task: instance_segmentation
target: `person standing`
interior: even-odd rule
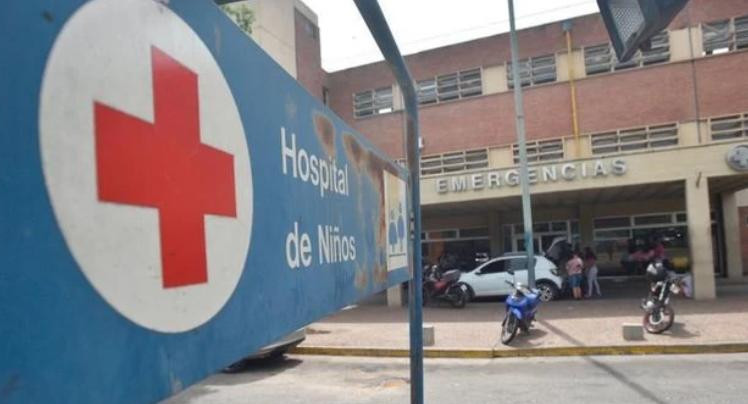
[[[584,266],[587,271],[587,279],[588,285],[586,297],[590,299],[596,287],[597,295],[602,297],[600,286],[598,280],[598,268],[596,264],[596,256],[590,247],[586,247],[584,255]]]
[[[567,261],[566,266],[566,270],[569,277],[570,286],[572,287],[572,291],[574,299],[579,300],[582,298],[582,294],[581,287],[582,282],[583,262],[578,251],[575,251],[572,256],[572,258]]]

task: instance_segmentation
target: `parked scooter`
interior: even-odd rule
[[[506,298],[506,312],[505,317],[502,323],[501,342],[507,346],[514,338],[520,328],[527,333],[532,326],[540,301],[538,291],[530,288],[518,282],[505,281],[513,287],[513,293]]]
[[[448,270],[443,273],[440,272],[438,266],[434,265],[424,271],[423,284],[423,304],[426,305],[431,302],[438,300],[448,301],[453,308],[464,308],[468,299],[468,293],[464,284],[459,283],[461,272],[457,269]]]
[[[653,334],[659,334],[671,328],[674,322],[675,312],[669,304],[671,294],[678,294],[683,290],[680,284],[682,279],[666,268],[666,263],[661,260],[655,260],[649,264],[646,270],[646,276],[650,283],[650,288],[648,297],[642,300],[641,306],[645,313],[643,320],[643,326],[646,331]]]

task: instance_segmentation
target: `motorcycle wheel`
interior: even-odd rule
[[[453,308],[464,308],[466,304],[468,299],[467,295],[461,287],[457,286],[453,287],[450,293],[450,303]]]
[[[674,322],[674,311],[669,306],[665,306],[660,309],[660,312],[645,313],[643,320],[643,327],[648,333],[655,334],[659,334],[671,328]]]
[[[512,341],[516,335],[519,327],[519,320],[515,316],[508,312],[502,324],[501,341],[504,345],[508,345]]]

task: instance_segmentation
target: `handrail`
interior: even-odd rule
[[[410,340],[410,366],[411,404],[423,404],[423,348],[422,287],[420,197],[420,160],[417,92],[414,81],[400,52],[377,0],[353,0],[388,64],[400,87],[404,99],[405,125],[405,145],[409,174],[409,193],[410,198],[412,254],[411,266],[412,274],[409,287]]]

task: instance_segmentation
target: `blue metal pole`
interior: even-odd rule
[[[520,76],[520,69],[518,59],[518,42],[515,24],[514,9],[513,0],[508,0],[510,28],[512,72],[514,87],[514,98],[516,118],[516,126],[520,159],[520,177],[525,247],[527,254],[528,276],[528,283],[531,288],[535,288],[534,242],[531,199],[530,200],[528,167],[525,132],[525,118],[523,104],[523,97]]]
[[[404,98],[405,128],[405,148],[409,173],[409,195],[411,218],[412,259],[411,263],[412,275],[409,285],[410,349],[411,404],[424,404],[423,373],[423,352],[422,285],[420,192],[420,151],[418,145],[419,134],[417,97],[414,82],[399,50],[377,0],[353,0],[362,16],[387,62],[401,89]]]

